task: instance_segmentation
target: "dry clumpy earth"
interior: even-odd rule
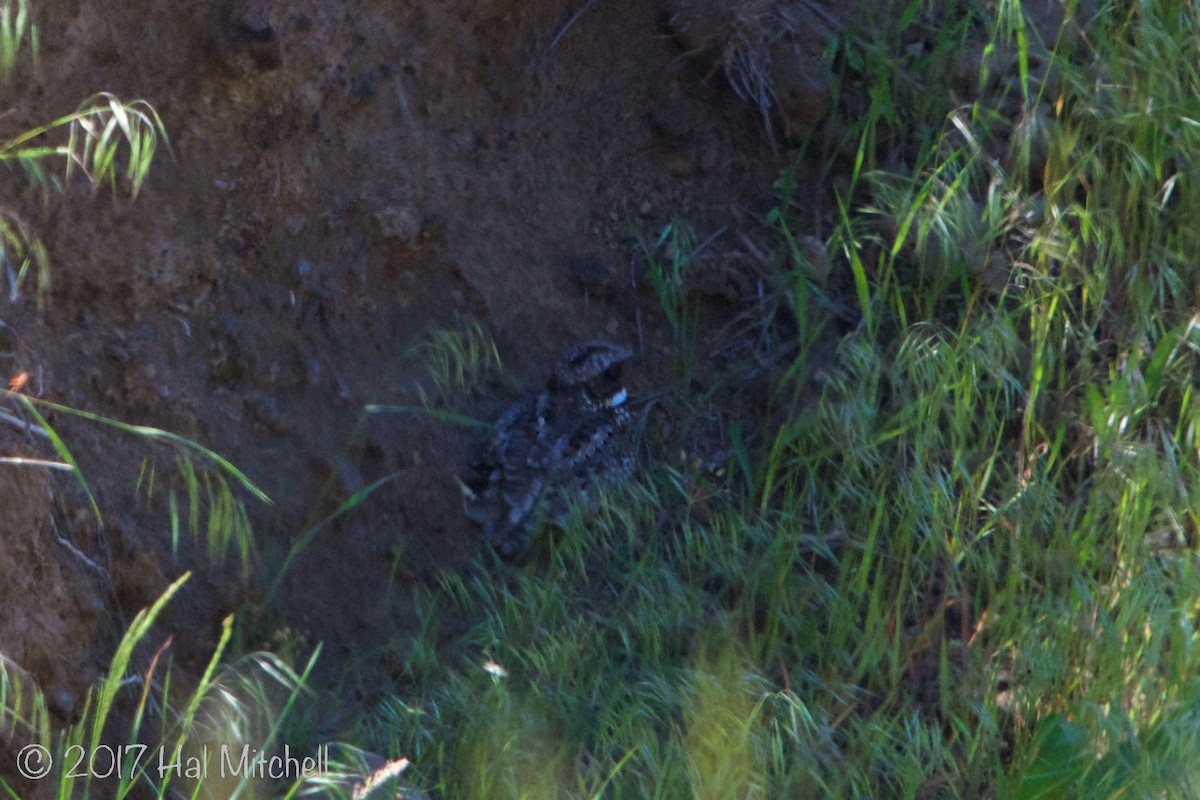
[[[420,413],[361,416],[367,403],[415,405],[426,368],[408,353],[434,330],[479,325],[496,340],[505,369],[455,408],[487,420],[540,380],[562,347],[597,335],[639,348],[630,383],[636,395],[672,380],[669,331],[647,279],[637,233],[652,239],[673,219],[686,219],[709,244],[692,279],[713,325],[742,311],[772,250],[762,226],[790,142],[819,129],[829,112],[832,75],[819,55],[850,8],[820,10],[808,3],[758,5],[788,15],[791,34],[765,24],[732,26],[728,3],[515,0],[297,2],[94,3],[42,0],[33,9],[40,31],[40,67],[23,66],[3,94],[4,137],[64,114],[97,89],[148,100],[162,115],[174,154],[160,156],[139,199],[113,201],[75,184],[43,211],[10,175],[7,194],[47,241],[53,282],[40,312],[32,287],[0,305],[0,378],[27,372],[26,394],[191,437],[230,459],[271,497],[269,506],[243,494],[261,544],[250,580],[233,565],[215,569],[188,543],[173,558],[161,492],[148,499],[135,487],[148,447],[134,436],[52,415],[95,493],[102,521],[70,476],[33,467],[0,465],[0,597],[0,650],[35,676],[62,721],[79,714],[86,689],[102,674],[124,625],[187,568],[198,573],[168,609],[138,668],[169,634],[175,658],[185,665],[206,657],[228,612],[247,614],[251,639],[285,628],[301,643],[324,642],[329,664],[412,631],[411,587],[465,563],[480,547],[478,531],[464,519],[457,481],[476,433]],[[399,477],[322,530],[291,568],[267,620],[253,620],[265,585],[299,534],[372,481],[398,471]],[[734,41],[759,53],[774,85],[770,112],[727,78]],[[0,421],[0,455],[57,458],[41,437]],[[820,236],[821,191],[803,190]]]

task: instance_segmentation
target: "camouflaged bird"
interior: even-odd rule
[[[468,515],[484,527],[484,538],[506,558],[526,547],[540,512],[549,504],[550,518],[560,522],[572,496],[586,495],[589,486],[626,478],[634,471],[634,458],[628,438],[629,415],[624,405],[628,395],[621,381],[622,366],[633,354],[628,348],[595,340],[570,348],[558,361],[544,391],[512,407],[497,422],[484,454],[473,467],[469,482]]]

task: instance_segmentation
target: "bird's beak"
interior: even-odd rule
[[[606,404],[607,408],[615,408],[620,406],[627,400],[628,394],[626,388],[621,388],[620,390],[610,397]]]

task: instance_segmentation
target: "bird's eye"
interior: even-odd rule
[[[602,374],[607,380],[615,380],[620,377],[621,369],[621,365],[618,363],[610,365]]]

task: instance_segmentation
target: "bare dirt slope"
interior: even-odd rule
[[[651,237],[677,217],[729,250],[757,232],[782,164],[757,108],[738,99],[722,76],[718,51],[690,56],[684,47],[707,47],[672,29],[670,3],[599,0],[568,26],[581,4],[556,0],[439,0],[435,2],[62,2],[39,2],[40,71],[24,68],[3,98],[6,135],[65,113],[96,89],[149,100],[165,120],[174,155],[160,157],[140,199],[114,202],[74,186],[41,216],[32,201],[18,207],[41,227],[51,254],[53,285],[40,314],[31,291],[0,308],[0,372],[30,374],[26,393],[190,436],[230,458],[272,497],[272,506],[248,502],[264,547],[256,575],[268,577],[296,536],[370,481],[398,470],[403,475],[320,533],[286,580],[278,621],[309,642],[326,641],[332,657],[398,637],[411,627],[410,585],[464,561],[480,544],[463,517],[456,481],[475,433],[424,415],[389,415],[356,426],[367,403],[414,404],[424,367],[405,353],[432,330],[479,323],[496,338],[505,366],[502,380],[457,406],[486,420],[540,379],[562,346],[599,335],[640,347],[633,388],[661,386],[667,362],[663,320],[644,277],[634,230]],[[168,558],[162,504],[138,502],[134,488],[143,451],[135,438],[56,416],[106,515],[98,523],[67,476],[0,466],[0,535],[6,552],[0,590],[7,603],[0,650],[26,663],[69,716],[104,665],[121,625],[198,557]],[[222,616],[263,591],[226,570],[203,569],[167,619],[178,654],[205,653]],[[824,112],[823,78],[804,73],[788,94],[793,126]],[[46,443],[7,424],[0,427],[0,452],[47,457]],[[745,287],[724,283],[730,264],[714,258],[709,284],[732,299]]]

